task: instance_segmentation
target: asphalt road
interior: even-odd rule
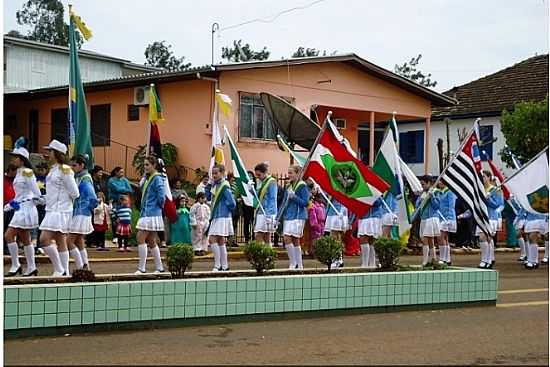
[[[287,319],[205,326],[193,326],[163,329],[79,334],[63,337],[49,337],[6,340],[4,346],[5,365],[26,365],[123,364],[127,365],[198,364],[300,364],[328,365],[339,364],[399,364],[468,365],[475,364],[548,365],[548,268],[542,268],[532,271],[525,270],[515,261],[518,254],[497,254],[497,267],[500,272],[499,298],[497,306],[489,306],[454,309],[322,317],[295,320]],[[454,256],[454,264],[472,266],[478,262],[478,256]],[[419,257],[408,256],[403,258],[403,263],[418,263]],[[197,263],[195,270],[207,269],[210,263]],[[242,261],[233,267],[247,266]],[[348,261],[354,265],[358,258]],[[93,270],[101,271],[98,264]],[[313,259],[307,263],[313,265]]]

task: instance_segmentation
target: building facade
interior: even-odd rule
[[[398,121],[423,120],[426,135],[430,136],[430,119],[433,106],[448,106],[454,103],[453,99],[418,85],[366,61],[353,54],[347,55],[220,65],[175,72],[163,72],[85,83],[96,163],[109,169],[117,165],[125,167],[130,176],[137,176],[130,164],[138,146],[147,143],[148,106],[135,104],[136,89],[155,83],[164,110],[165,120],[160,126],[161,141],[176,144],[180,164],[190,171],[199,167],[207,167],[210,158],[214,94],[216,87],[232,99],[232,110],[228,118],[220,114],[220,128],[227,126],[247,167],[251,168],[258,162],[269,161],[273,173],[285,173],[289,162],[288,154],[279,149],[275,141],[275,130],[259,98],[259,92],[266,92],[283,97],[308,116],[314,111],[322,122],[328,111],[333,111],[333,119],[346,120],[341,126],[343,135],[350,140],[353,148],[362,152],[362,158],[367,162],[372,161],[375,153],[375,131],[385,125],[395,110]],[[14,139],[20,134],[32,137],[33,145],[39,149],[52,138],[66,139],[66,87],[48,88],[7,95],[5,101],[5,118],[18,121],[16,130],[11,132]],[[37,126],[36,134],[31,130]],[[226,158],[230,154],[226,147]]]

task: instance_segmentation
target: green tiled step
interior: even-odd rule
[[[497,296],[498,276],[497,271],[460,268],[456,270],[385,273],[358,273],[324,274],[258,277],[163,280],[149,280],[130,282],[25,285],[4,286],[4,329],[9,330],[159,320],[189,319],[222,316],[232,316],[289,312],[298,312],[402,306],[495,301]]]

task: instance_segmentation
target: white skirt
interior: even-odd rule
[[[348,217],[346,216],[331,215],[326,218],[325,227],[325,231],[338,231],[343,232],[347,230],[349,226]]]
[[[526,221],[524,229],[525,234],[526,233],[532,233],[537,232],[543,234],[547,233],[548,231],[548,223],[543,219],[538,219],[536,220],[532,220]]]
[[[489,220],[490,228],[489,227],[490,233],[490,235],[493,236],[495,235],[498,229],[498,220]],[[477,237],[478,236],[483,232],[481,230],[477,225],[475,233]]]
[[[381,220],[381,224],[384,226],[392,226],[397,225],[396,220],[397,219],[395,215],[392,213],[386,213],[382,216]]]
[[[270,215],[266,216],[262,214],[257,214],[254,228],[254,232],[268,233],[272,233],[275,232],[275,215]]]
[[[446,220],[440,222],[440,230],[446,232],[456,233],[457,229],[457,224],[456,220]]]
[[[83,215],[77,215],[72,217],[69,226],[69,233],[77,234],[81,234],[85,235],[93,232],[92,217]]]
[[[305,220],[296,219],[294,220],[285,220],[283,223],[283,235],[297,238],[301,238],[303,236],[303,232],[305,224]]]
[[[153,216],[149,217],[140,217],[136,225],[136,229],[144,231],[155,232],[165,231],[164,230],[164,221],[162,216]]]
[[[440,223],[438,218],[437,217],[434,217],[430,218],[421,220],[420,227],[420,236],[423,237],[436,237],[440,236]]]
[[[69,229],[69,225],[72,217],[72,212],[62,212],[46,211],[45,216],[40,225],[39,229],[43,231],[45,230],[55,232],[68,233]]]
[[[232,236],[234,233],[232,217],[226,218],[216,218],[211,221],[209,230],[208,235],[211,236],[220,236],[225,237]]]
[[[381,222],[380,218],[367,218],[359,220],[358,229],[358,236],[370,236],[376,238],[380,237],[382,233]]]
[[[20,209],[14,212],[12,219],[9,224],[9,227],[23,229],[33,229],[38,227],[38,215],[37,210],[35,205],[31,201],[22,203]]]

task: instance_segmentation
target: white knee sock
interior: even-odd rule
[[[529,259],[530,249],[530,242],[531,241],[527,240],[525,242],[525,251],[526,261],[530,260]]]
[[[422,258],[422,266],[424,266],[428,264],[429,260],[429,246],[427,245],[423,245],[422,248],[423,257]]]
[[[36,269],[35,258],[35,253],[34,246],[32,245],[26,245],[28,246],[24,246],[24,251],[26,259],[27,264],[27,268],[25,274],[29,274],[30,273]]]
[[[437,255],[436,250],[437,252],[435,245],[434,246],[430,246],[429,251],[429,260],[433,260],[436,261],[437,259]]]
[[[376,268],[377,264],[376,265],[377,260],[376,257],[376,253],[374,245],[369,245],[369,251],[368,266],[374,268]]]
[[[489,252],[489,243],[485,241],[480,241],[479,246],[480,244],[481,256],[481,262],[486,264],[490,263]]]
[[[493,262],[495,259],[495,245],[493,240],[490,240],[489,243],[489,258],[490,262]]]
[[[226,270],[229,268],[228,263],[227,245],[220,245],[222,246],[217,246],[219,247],[220,259],[220,263],[222,270]]]
[[[520,237],[520,238],[517,239],[520,249],[520,257],[522,257],[526,256],[526,248],[524,239]]]
[[[7,244],[8,249],[11,257],[11,264],[10,272],[15,272],[20,267],[20,263],[18,257],[18,252],[19,250],[17,242],[12,242]]]
[[[451,262],[451,248],[449,244],[447,244],[445,249],[446,253],[445,251],[446,257],[446,262]]]
[[[53,266],[55,272],[62,274],[63,274],[64,270],[63,266],[61,265],[61,261],[59,255],[59,253],[56,246],[51,245],[47,246],[41,247],[49,258]]]
[[[147,253],[148,253],[147,248],[147,244],[143,243],[145,244],[139,244],[138,246],[139,262],[138,266],[138,270],[145,273],[146,269]]]
[[[549,241],[545,241],[544,244],[544,258],[547,259],[548,259],[549,255]]]
[[[88,254],[86,248],[81,249],[83,250],[79,250],[81,257],[83,265],[88,265],[89,268],[88,258]]]
[[[161,257],[160,250],[158,246],[158,245],[151,249],[152,254],[154,258],[155,265],[155,269],[158,271],[162,271],[164,270]]]
[[[212,243],[214,244],[210,244],[211,249],[214,255],[214,268],[219,269],[221,268],[220,253],[220,248],[218,244],[216,243]]]
[[[366,267],[368,266],[369,250],[369,244],[367,243],[365,244],[361,244],[361,267]]]
[[[292,244],[287,244],[286,247],[289,260],[289,268],[294,269],[296,266],[296,262],[294,250],[294,245]]]
[[[82,269],[83,265],[83,261],[80,254],[79,250],[75,247],[69,251],[70,256],[72,256],[75,262],[75,265],[77,269]]]
[[[303,269],[302,253],[301,246],[294,246],[294,256],[295,262],[298,268],[299,269]]]
[[[69,269],[69,251],[60,251],[59,253],[59,257],[61,265],[64,271],[65,275],[69,275],[70,274]]]
[[[538,264],[538,244],[535,242],[530,242],[529,249],[529,257],[528,261],[533,264]]]

